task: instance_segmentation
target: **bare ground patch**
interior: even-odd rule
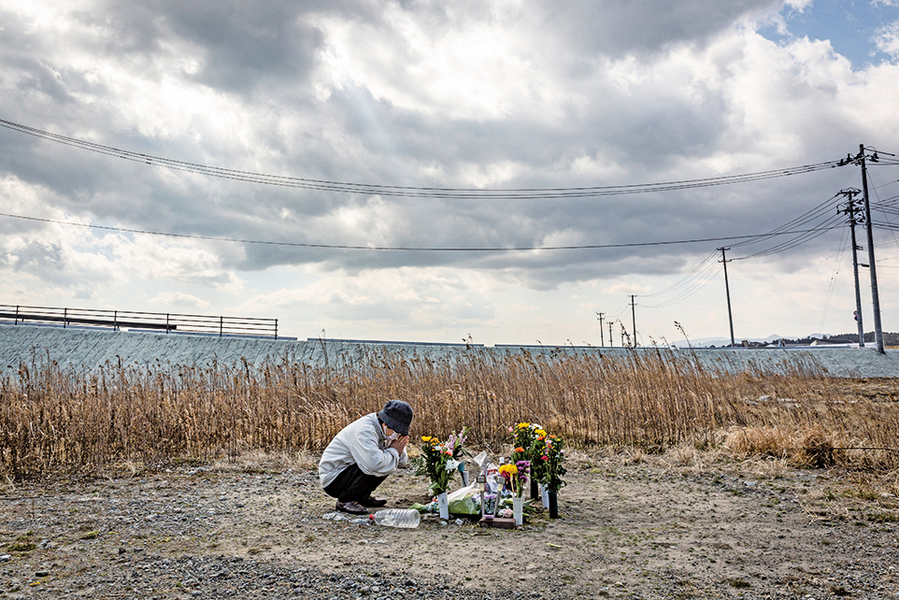
[[[0,597],[78,598],[300,597],[315,598],[565,598],[569,597],[672,598],[891,598],[899,592],[899,512],[895,474],[858,474],[837,469],[797,470],[776,459],[735,462],[682,448],[658,457],[635,451],[591,456],[575,452],[568,485],[560,492],[560,520],[549,520],[541,510],[533,511],[526,526],[514,531],[482,529],[467,521],[460,525],[427,518],[417,530],[398,530],[322,520],[335,503],[318,488],[314,457],[296,456],[274,462],[259,456],[236,462],[179,466],[156,472],[87,480],[61,479],[8,487],[0,497],[0,552],[10,558],[0,565]],[[405,469],[389,479],[378,491],[399,507],[422,498],[428,483]]]

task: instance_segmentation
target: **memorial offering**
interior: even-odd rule
[[[513,452],[510,459],[514,462],[521,460],[531,460],[531,449],[538,436],[537,432],[541,432],[544,437],[546,434],[539,425],[525,422],[520,422],[513,427],[509,427],[509,431],[512,435]]]
[[[532,446],[533,465],[535,474],[539,472],[540,482],[544,487],[547,493],[548,506],[550,513],[550,518],[558,518],[557,501],[558,490],[565,484],[561,477],[567,472],[562,463],[564,459],[564,439],[554,435],[548,435],[542,430]]]
[[[476,481],[469,485],[463,480],[463,486],[450,494],[448,492],[456,471],[463,472],[464,466],[462,459],[465,455],[471,456],[464,446],[471,428],[467,427],[458,432],[452,432],[444,442],[435,436],[423,436],[417,474],[426,476],[430,479],[429,490],[435,497],[428,505],[414,505],[417,509],[427,512],[439,512],[441,519],[448,519],[450,514],[468,516],[481,515],[480,525],[485,526],[514,528],[524,523],[525,498],[525,489],[536,479],[540,481],[545,493],[544,508],[549,508],[550,518],[558,518],[557,493],[564,484],[562,477],[566,472],[563,465],[565,441],[558,436],[549,434],[537,424],[521,422],[507,429],[512,435],[512,451],[508,460],[502,459],[492,462],[485,451],[472,458],[478,474]]]
[[[525,485],[528,480],[527,475],[530,463],[526,460],[520,460],[515,463],[502,465],[499,470],[505,481],[505,488],[511,492],[512,496],[513,517],[515,521],[515,525],[519,526],[523,524],[523,508],[524,502],[522,497]]]
[[[466,452],[464,446],[470,427],[465,427],[458,433],[452,432],[445,442],[441,442],[436,436],[422,436],[422,443],[423,461],[419,470],[428,476],[431,482],[429,489],[437,498],[440,515],[441,519],[449,519],[449,512],[447,492],[453,477],[463,464],[461,460]]]
[[[514,462],[525,460],[529,462],[531,475],[531,499],[538,497],[537,486],[540,480],[540,474],[537,470],[541,465],[535,463],[535,452],[539,452],[537,456],[542,456],[542,447],[535,451],[534,444],[540,436],[546,437],[546,433],[539,424],[522,422],[508,428],[512,435],[512,443],[513,451],[510,459]]]

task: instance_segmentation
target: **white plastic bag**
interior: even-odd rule
[[[449,513],[460,515],[475,515],[480,513],[479,495],[480,491],[477,483],[474,483],[448,494],[448,498]]]

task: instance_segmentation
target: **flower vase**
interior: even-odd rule
[[[541,493],[542,504],[544,509],[549,509],[549,491],[542,483],[540,487]]]
[[[488,521],[493,520],[495,515],[496,499],[496,494],[489,494],[485,492],[482,496],[482,507],[483,513],[482,518]]]
[[[523,523],[523,497],[514,496],[512,500],[513,509],[513,513],[516,526],[521,526]]]
[[[447,492],[443,492],[437,495],[439,514],[440,518],[444,520],[449,520],[448,500],[448,496]]]
[[[530,483],[530,497],[532,500],[538,498],[540,494],[538,487],[538,482],[535,478],[531,478]]]
[[[551,519],[559,518],[558,512],[557,495],[557,490],[548,490],[549,515]]]

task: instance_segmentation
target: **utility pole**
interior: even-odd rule
[[[613,327],[614,323],[611,319],[608,323],[609,330],[610,346],[611,348],[614,344],[613,339]]]
[[[878,353],[885,354],[882,330],[878,286],[877,282],[872,224],[867,179],[867,171],[863,144],[859,144],[860,163],[861,167],[866,230],[868,241],[867,247],[869,262],[869,270],[871,285],[875,335],[875,346]],[[876,150],[871,160],[877,161]]]
[[[632,320],[633,339],[632,343],[634,348],[638,347],[637,346],[636,328],[635,317],[635,299],[636,295],[631,295]]]
[[[867,238],[868,242],[867,246],[869,263],[869,271],[871,283],[874,322],[875,346],[878,353],[885,354],[881,320],[879,296],[876,272],[875,255],[867,180],[867,174],[866,159],[870,158],[871,162],[879,162],[878,152],[874,149],[872,155],[866,157],[864,144],[859,144],[859,155],[854,157],[850,155],[845,159],[839,161],[837,166],[842,166],[850,163],[859,165],[861,169],[864,211]]]
[[[841,190],[840,193],[848,198],[844,209],[837,211],[849,215],[849,220],[851,237],[855,292],[856,307],[855,316],[857,323],[859,346],[861,348],[865,346],[859,277],[857,251],[862,248],[857,245],[855,231],[855,227],[857,223],[856,214],[858,201],[854,201],[854,197],[860,193],[860,189],[852,188]]]
[[[731,347],[735,346],[734,330],[733,325],[731,302],[729,289],[729,285],[726,266],[727,263],[725,251],[731,248],[720,247],[721,248],[716,249],[722,251],[722,260],[720,261],[724,267],[724,274],[726,290],[727,303],[729,320],[730,330]]]
[[[599,327],[601,338],[601,347],[604,347],[603,328],[603,319],[604,313],[600,312],[596,312],[597,317],[600,323]],[[611,337],[610,339],[610,344],[611,342]]]

